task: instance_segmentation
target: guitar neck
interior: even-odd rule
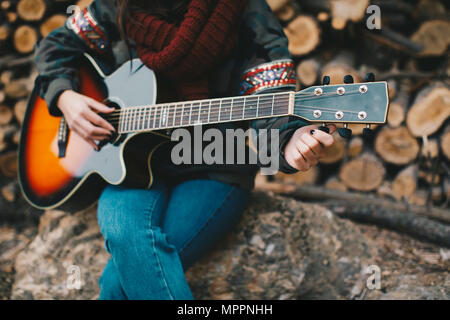
[[[202,124],[215,124],[235,121],[254,120],[264,118],[283,116],[291,114],[294,103],[294,92],[283,92],[281,93],[234,97],[162,104],[124,108],[119,111],[118,133],[132,133],[153,130],[159,130],[186,127]]]

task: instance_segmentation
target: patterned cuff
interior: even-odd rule
[[[293,87],[295,91],[296,83],[295,65],[292,60],[288,59],[286,60],[279,60],[263,64],[245,72],[241,78],[241,82],[240,95],[251,95],[272,88]]]
[[[68,28],[74,32],[92,49],[101,54],[105,52],[105,50],[108,46],[105,33],[101,29],[99,25],[87,7],[79,12],[73,15],[68,21]]]

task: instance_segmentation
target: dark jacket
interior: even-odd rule
[[[61,116],[59,109],[55,106],[58,97],[65,90],[77,90],[78,85],[76,60],[86,52],[95,58],[102,68],[105,74],[110,74],[130,58],[129,51],[125,42],[121,38],[116,22],[117,7],[114,0],[97,0],[86,9],[69,18],[65,26],[57,29],[39,42],[35,54],[39,75],[36,83],[41,97],[45,99],[52,115]],[[288,41],[281,26],[264,0],[249,0],[241,20],[237,43],[229,59],[210,76],[210,86],[211,98],[266,93],[286,90],[295,91],[295,68],[288,49]],[[177,166],[169,164],[159,169],[169,175],[186,178],[202,177],[215,179],[249,188],[253,187],[253,180],[258,168],[254,165],[185,165]],[[280,140],[281,150],[297,128],[308,123],[288,117],[279,117],[252,121],[251,126],[256,129],[280,129]],[[286,161],[280,152],[280,171],[287,173],[297,172]],[[248,123],[230,123],[215,126],[222,130],[227,128],[248,127]],[[159,151],[162,163],[169,155],[172,144],[167,144],[166,148]],[[138,57],[132,44],[131,56]],[[270,71],[275,71],[276,78],[268,77]],[[280,61],[286,62],[283,70],[278,66]]]

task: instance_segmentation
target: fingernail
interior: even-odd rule
[[[315,132],[315,130],[311,130],[310,133],[312,136]]]

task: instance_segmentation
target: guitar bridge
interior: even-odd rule
[[[58,143],[57,141],[58,147],[58,158],[64,158],[66,155],[66,153],[69,129],[64,117],[62,117],[60,123],[58,133]]]

